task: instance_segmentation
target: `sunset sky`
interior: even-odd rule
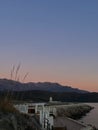
[[[98,0],[0,0],[0,78],[10,78],[10,73],[13,65],[17,66],[20,62],[21,64],[19,75],[21,81],[26,73],[29,72],[29,74],[25,81],[26,82],[42,82],[46,81],[62,83],[60,84],[64,85],[68,85],[73,87],[87,90],[92,91],[98,91]]]

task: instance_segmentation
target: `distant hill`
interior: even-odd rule
[[[69,86],[64,86],[57,83],[45,82],[40,82],[36,83],[32,82],[28,83],[23,83],[12,80],[4,79],[0,79],[0,91],[9,91],[7,90],[12,91],[29,91],[38,90],[42,91],[55,92],[62,92],[60,93],[65,92],[69,92],[84,93],[88,93],[88,91],[77,89],[79,88],[73,88]]]
[[[52,99],[56,101],[71,102],[98,102],[98,93],[94,92],[93,93],[83,90],[79,90],[81,89],[74,88],[67,86],[63,86],[57,83],[46,82],[42,82],[34,83],[33,82],[29,83],[25,83],[17,82],[12,80],[4,79],[0,79],[0,98],[3,98],[7,96],[12,99],[15,100],[27,101],[40,102],[45,102],[49,101],[49,98],[52,97],[54,98]]]

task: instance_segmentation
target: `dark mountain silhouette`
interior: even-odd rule
[[[55,101],[70,102],[98,102],[98,93],[92,92],[94,93],[83,93],[67,92],[55,92],[43,91],[37,90],[34,90],[30,91],[16,91],[12,92],[14,93],[10,92],[9,91],[9,95],[7,94],[8,92],[2,91],[0,91],[0,98],[3,98],[7,96],[9,97],[7,98],[11,98],[11,100],[25,101],[38,102],[45,102],[49,101],[49,98],[52,97],[53,97],[54,102]]]
[[[41,102],[45,102],[49,101],[49,97],[53,97],[53,100],[67,102],[98,102],[98,93],[96,92],[92,92],[92,93],[87,91],[81,90],[67,86],[63,86],[57,83],[43,82],[45,83],[38,82],[40,83],[21,83],[16,81],[5,79],[0,79],[0,98],[8,97],[14,100],[26,101]]]
[[[84,93],[88,93],[88,91],[77,89],[79,88],[73,88],[69,86],[64,86],[57,83],[45,82],[40,82],[36,83],[32,82],[28,83],[22,83],[17,81],[5,79],[0,79],[0,91],[9,91],[7,90],[12,91],[27,91],[38,90],[52,92],[62,92],[60,93],[65,92],[69,92]]]

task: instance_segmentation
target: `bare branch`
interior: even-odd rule
[[[24,77],[22,81],[23,82],[24,82],[29,73],[27,72]]]
[[[13,74],[15,69],[15,65],[13,65],[13,67],[11,71],[11,81],[13,78]]]
[[[20,62],[16,69],[15,79],[16,81],[17,77],[19,70],[21,66]]]

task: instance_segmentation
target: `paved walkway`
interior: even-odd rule
[[[64,127],[68,129],[66,130],[80,130],[86,127],[86,126],[72,119],[65,117],[57,117],[56,119],[55,117],[54,123],[54,127]]]

